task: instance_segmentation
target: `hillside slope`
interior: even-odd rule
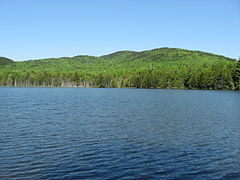
[[[160,48],[141,52],[127,51],[121,51],[99,57],[89,56],[82,56],[55,58],[43,59],[18,62],[0,67],[0,86],[66,86],[101,87],[125,87],[148,88],[176,88],[199,89],[235,89],[236,83],[233,79],[233,75],[236,69],[237,61],[226,57],[204,52],[187,50],[174,48]]]
[[[0,66],[7,65],[13,63],[14,63],[14,61],[5,57],[0,57]]]

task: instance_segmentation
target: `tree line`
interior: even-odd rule
[[[204,53],[197,51],[189,51],[177,49],[157,50],[147,51],[139,53],[131,52],[121,52],[102,57],[78,56],[71,58],[50,59],[29,61],[17,62],[0,67],[0,86],[4,86],[27,87],[31,86],[36,87],[88,87],[111,88],[154,88],[189,89],[217,89],[240,90],[240,62],[220,56]]]

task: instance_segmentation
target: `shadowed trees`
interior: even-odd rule
[[[239,58],[235,71],[234,72],[233,79],[235,87],[236,90],[240,90],[240,60]]]

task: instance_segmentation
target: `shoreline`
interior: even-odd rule
[[[158,90],[199,90],[216,91],[214,90],[219,91],[240,91],[240,90],[234,89],[199,89],[195,88],[191,89],[183,88],[144,88],[128,87],[102,87],[86,86],[0,86],[0,88],[88,88],[105,89],[138,89],[155,90],[153,89]]]

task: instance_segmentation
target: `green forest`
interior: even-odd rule
[[[156,49],[138,52],[130,51],[121,51],[99,57],[82,55],[73,57],[52,58],[35,60],[19,61],[13,61],[7,58],[0,57],[0,86],[27,87],[88,87],[111,88],[151,88],[174,89],[215,89],[240,90],[240,62],[235,59],[233,59],[218,55],[204,52],[173,48],[159,48]]]

